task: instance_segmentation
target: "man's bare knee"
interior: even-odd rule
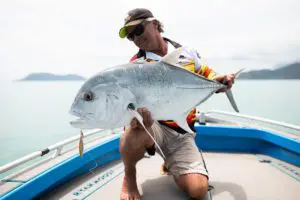
[[[175,179],[177,184],[183,191],[187,193],[187,194],[191,199],[198,200],[202,200],[206,196],[208,189],[208,180],[206,176],[201,174],[188,174],[184,175],[181,175],[179,178]]]
[[[130,164],[135,163],[143,157],[147,146],[149,142],[148,136],[150,138],[143,130],[137,130],[129,128],[128,128],[122,136],[121,135],[119,148],[122,158],[122,159],[125,165],[129,162]]]

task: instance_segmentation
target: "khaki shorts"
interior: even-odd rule
[[[154,138],[162,150],[166,158],[165,164],[171,174],[178,178],[181,175],[193,173],[197,173],[205,175],[209,177],[204,165],[201,155],[195,142],[195,133],[191,133],[181,134],[172,129],[160,124],[156,121],[155,121],[151,128],[154,134]],[[156,153],[162,154],[156,146]]]

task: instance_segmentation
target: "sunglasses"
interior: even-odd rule
[[[139,23],[131,33],[127,35],[127,39],[131,41],[133,41],[135,36],[139,36],[143,34],[144,32],[145,26],[142,22],[140,25]]]

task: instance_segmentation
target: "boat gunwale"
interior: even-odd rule
[[[87,150],[82,158],[78,155],[74,155],[60,163],[59,163],[33,178],[27,182],[12,190],[0,197],[0,199],[5,199],[9,197],[13,197],[15,198],[20,197],[25,198],[23,197],[33,198],[42,194],[54,188],[58,185],[88,171],[95,166],[90,164],[99,161],[99,167],[120,158],[119,148],[119,141],[121,134],[116,134],[116,137],[106,140],[95,146],[88,149]],[[230,152],[236,152],[259,153],[271,156],[288,162],[291,160],[277,155],[279,153],[273,154],[269,151],[264,151],[265,144],[272,145],[274,149],[279,148],[279,152],[281,152],[283,148],[293,154],[297,158],[296,163],[292,164],[298,166],[300,165],[300,142],[296,140],[271,132],[252,128],[236,127],[210,126],[196,125],[195,126],[196,131],[197,129],[196,140],[197,145],[203,150],[213,151],[218,149],[213,149],[216,144],[211,145],[209,148],[202,146],[203,142],[210,141],[213,137],[213,141],[217,141],[221,138],[223,145],[230,145],[229,141],[230,139],[242,142],[249,140],[254,140],[258,143],[257,149],[253,148],[249,150],[247,147],[243,148],[235,148],[231,147]],[[102,159],[108,154],[110,154],[107,159]],[[224,136],[228,140],[224,143]],[[287,144],[293,144],[290,146],[283,146]],[[291,156],[288,154],[283,154],[283,156]],[[239,133],[243,130],[243,134]],[[246,130],[249,134],[245,134]]]

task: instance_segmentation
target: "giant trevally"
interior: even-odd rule
[[[111,129],[129,125],[133,117],[129,109],[136,108],[145,107],[151,112],[152,116],[155,120],[173,120],[181,127],[189,132],[191,131],[186,121],[186,117],[192,109],[205,101],[217,91],[228,86],[214,80],[210,80],[204,77],[183,68],[178,65],[178,60],[183,48],[179,48],[165,56],[158,62],[149,63],[141,60],[107,69],[88,79],[83,85],[76,96],[70,110],[71,114],[80,118],[70,122],[73,127],[84,129],[94,129],[98,128],[105,129]],[[227,95],[234,109],[238,111],[234,100],[231,91],[227,90]]]

